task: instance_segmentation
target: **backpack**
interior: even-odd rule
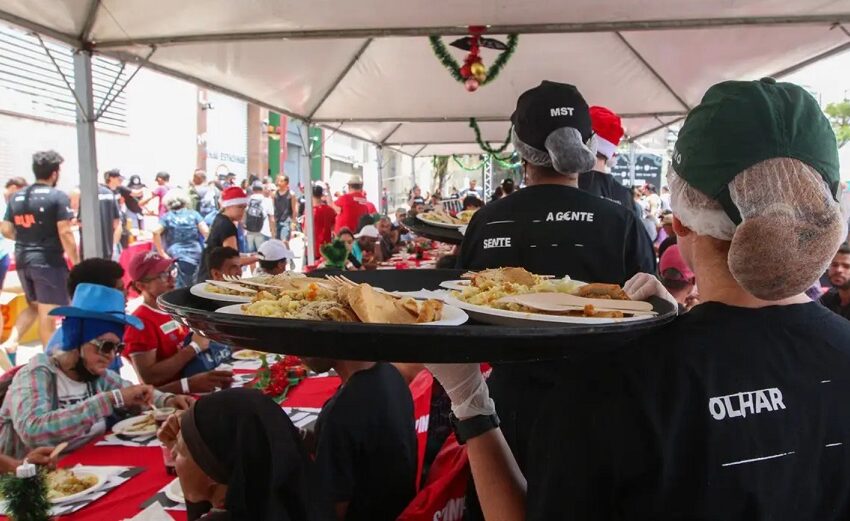
[[[245,225],[246,230],[250,232],[261,232],[266,216],[262,206],[263,199],[258,198],[250,199],[246,210]]]

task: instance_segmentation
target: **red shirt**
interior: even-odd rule
[[[368,213],[367,201],[362,191],[358,191],[345,194],[338,198],[333,204],[342,209],[336,218],[335,231],[337,234],[343,228],[347,228],[353,232],[356,232],[358,223],[361,216]]]
[[[321,245],[331,242],[331,236],[337,216],[336,212],[329,205],[323,204],[313,207],[314,243],[315,259],[321,259],[320,249]]]
[[[145,329],[139,330],[129,326],[125,329],[124,340],[127,354],[140,353],[156,350],[157,361],[169,358],[177,353],[189,332],[188,328],[183,326],[166,313],[154,309],[142,303],[133,314],[143,322]]]

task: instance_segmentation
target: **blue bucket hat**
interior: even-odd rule
[[[139,318],[126,314],[124,294],[116,289],[96,284],[82,283],[77,286],[70,306],[57,307],[48,313],[52,316],[60,316],[84,319],[94,319],[132,326],[140,331],[145,327]]]

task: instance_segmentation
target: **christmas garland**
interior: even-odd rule
[[[486,142],[482,140],[480,128],[475,118],[470,118],[469,125],[474,131],[476,141],[480,147],[491,155],[497,155],[503,152],[509,146],[511,139],[511,133],[513,128],[513,124],[509,127],[505,141],[499,148],[493,148]]]
[[[463,164],[457,156],[454,153],[451,157],[457,166],[463,170],[471,172],[480,170],[486,166],[487,160],[483,160],[478,166],[472,167],[468,167]]]
[[[450,73],[454,79],[460,83],[468,81],[461,72],[461,66],[449,52],[439,35],[431,35],[429,38],[432,49],[435,55],[441,63]],[[483,81],[479,81],[480,85],[486,85],[494,80],[515,52],[518,42],[518,34],[509,34],[507,37],[507,49],[501,52],[487,72]]]

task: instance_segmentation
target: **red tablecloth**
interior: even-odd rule
[[[175,477],[167,474],[163,465],[161,448],[137,448],[106,446],[95,446],[93,442],[61,459],[60,466],[65,467],[78,464],[91,465],[105,465],[139,466],[146,468],[143,472],[129,480],[92,504],[75,513],[59,518],[64,521],[117,521],[137,515],[140,511],[140,505],[153,496]],[[292,390],[282,405],[286,407],[322,407],[340,385],[339,376],[308,378]],[[177,521],[183,521],[187,519],[185,512],[166,511]],[[7,519],[1,515],[0,519]]]

